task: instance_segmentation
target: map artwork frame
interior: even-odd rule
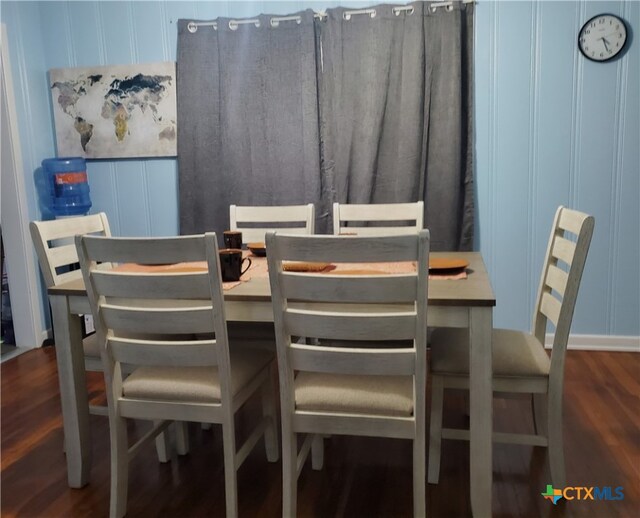
[[[51,92],[58,156],[77,156],[92,158],[171,157],[177,155],[177,144],[176,71],[175,62],[160,62],[156,63],[53,69],[49,70],[49,87]]]

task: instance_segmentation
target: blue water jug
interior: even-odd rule
[[[91,207],[90,191],[87,179],[86,162],[82,157],[71,157],[69,158],[52,158],[43,160],[42,165],[49,188],[50,196],[48,202],[48,209],[56,216],[71,216],[86,215]]]

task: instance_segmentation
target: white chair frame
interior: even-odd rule
[[[97,214],[43,221],[31,221],[30,226],[30,231],[39,262],[40,268],[47,288],[77,279],[82,278],[82,271],[78,268],[69,270],[69,266],[79,266],[79,260],[74,239],[76,235],[89,234],[110,237],[111,233],[107,215],[103,212]],[[156,441],[157,452],[159,461],[165,463],[170,459],[170,443],[167,435],[163,434]],[[176,427],[176,449],[180,455],[188,453],[188,443],[185,425]],[[103,365],[99,355],[84,355],[85,370],[91,372],[103,372]],[[97,337],[95,333],[83,338],[83,347],[90,350],[97,349],[96,341]],[[108,416],[107,406],[89,404],[89,414]],[[60,268],[68,270],[58,274]]]
[[[30,230],[33,242],[38,258],[43,277],[48,288],[82,277],[80,269],[70,270],[59,274],[57,269],[79,264],[79,260],[73,239],[76,235],[91,234],[106,236],[111,236],[108,220],[105,213],[46,221],[31,221]],[[85,356],[85,371],[103,372],[102,364],[99,357]],[[89,405],[92,414],[107,415],[106,407]],[[93,341],[97,338],[93,334],[84,340]]]
[[[265,242],[265,234],[269,231],[280,230],[287,233],[309,235],[314,234],[315,222],[315,211],[313,203],[304,205],[276,206],[242,206],[230,205],[230,230],[242,231],[243,244],[255,242]],[[298,224],[298,227],[279,228],[278,225],[283,223],[290,224]],[[257,228],[247,227],[242,225],[264,223],[263,227]]]
[[[402,235],[419,232],[423,227],[424,202],[420,201],[413,203],[367,204],[347,204],[333,203],[333,231],[334,235],[354,233],[363,236]],[[377,222],[389,222],[388,226],[382,226],[346,225],[345,222],[356,222],[360,223]],[[404,226],[392,225],[391,222],[410,221],[412,225]]]
[[[544,351],[544,347],[548,321],[554,325],[553,342],[548,374],[537,376],[498,376],[494,371],[493,386],[494,393],[518,393],[531,394],[536,434],[519,434],[494,432],[493,440],[497,442],[546,446],[553,487],[564,487],[566,481],[563,444],[562,419],[562,404],[565,360],[568,339],[579,287],[594,228],[594,218],[586,214],[560,206],[556,212],[544,262],[530,336],[535,337],[534,344]],[[442,439],[469,440],[469,431],[442,427],[444,388],[469,389],[468,375],[434,372],[432,368],[432,391],[428,483],[438,483],[439,477]],[[566,238],[567,233],[576,236],[575,241]],[[432,344],[438,340],[437,332],[432,339]],[[494,329],[495,336],[505,330]],[[559,267],[559,262],[565,264],[564,268]],[[444,339],[441,346],[447,347]],[[496,357],[494,350],[494,365]]]
[[[413,472],[414,516],[424,516],[426,511],[425,496],[425,419],[427,303],[429,232],[422,231],[413,235],[378,237],[319,236],[298,236],[275,233],[267,233],[268,259],[277,343],[281,406],[283,452],[283,517],[295,517],[297,479],[310,450],[314,469],[322,466],[322,436],[338,434],[401,438],[413,440]],[[300,410],[296,405],[296,371],[352,376],[410,376],[413,382],[413,415],[397,416],[374,412]],[[355,262],[418,261],[418,272],[385,276],[375,275],[318,275],[283,271],[283,261]],[[381,345],[394,340],[407,340],[412,345],[371,347],[372,340]],[[305,336],[320,340],[315,344],[291,342],[295,336]],[[307,434],[299,454],[297,447],[297,434]]]
[[[236,472],[260,438],[264,436],[268,461],[275,462],[279,457],[276,426],[275,394],[272,377],[275,365],[273,360],[265,362],[256,375],[234,394],[231,377],[233,371],[230,356],[216,236],[212,233],[199,236],[185,236],[174,238],[112,238],[88,236],[76,236],[76,244],[89,301],[96,320],[96,327],[106,378],[111,442],[111,493],[110,516],[120,518],[126,514],[128,475],[128,463],[139,451],[142,446],[164,431],[171,421],[191,421],[221,424],[223,435],[226,511],[227,516],[237,516],[237,491]],[[211,377],[218,373],[219,400],[180,400],[168,398],[127,397],[122,388],[127,384],[121,371],[124,364],[139,366],[130,379],[142,372],[142,367],[211,367]],[[234,415],[257,390],[262,393],[263,417],[241,447],[236,451]],[[185,262],[190,261],[207,261],[208,272],[134,273],[97,267],[101,263],[129,263],[156,264]],[[153,429],[129,448],[127,437],[126,418],[154,420]],[[164,383],[170,386],[175,375],[167,374]],[[162,338],[150,338],[151,334],[159,334]],[[139,337],[131,338],[131,333],[137,333]]]

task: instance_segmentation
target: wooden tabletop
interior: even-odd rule
[[[467,279],[459,280],[442,280],[430,278],[428,300],[429,304],[443,306],[496,306],[495,296],[480,252],[432,252],[430,257],[449,257],[466,259],[469,263],[467,270],[468,275]],[[230,290],[224,292],[225,300],[234,301],[261,301],[270,300],[270,287],[268,278],[253,278],[247,282],[244,282]],[[65,295],[80,296],[86,294],[83,279],[81,278],[48,288],[48,294],[53,295]]]

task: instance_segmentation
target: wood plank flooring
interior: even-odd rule
[[[494,516],[604,517],[640,515],[640,355],[635,353],[568,352],[565,391],[565,445],[568,485],[624,487],[624,501],[562,501],[554,506],[540,495],[550,482],[544,449],[517,445],[494,445]],[[109,498],[109,443],[107,418],[92,415],[93,465],[90,484],[81,490],[67,488],[55,351],[52,347],[31,351],[2,364],[1,483],[0,504],[3,517],[82,517],[107,516]],[[305,465],[298,484],[298,515],[314,517],[407,517],[412,515],[411,448],[407,441],[334,436],[326,442],[324,470],[317,472]],[[185,517],[224,516],[224,491],[221,434],[219,427],[204,431],[196,424],[190,426],[191,453],[160,465],[151,446],[133,460],[130,470],[128,516],[168,516]],[[281,515],[281,465],[268,463],[261,445],[252,452],[238,474],[239,516],[277,517]],[[427,486],[428,510],[432,517],[469,516],[469,448],[465,442],[444,441],[440,484]],[[495,399],[495,427],[512,431],[530,431],[532,427],[528,401]],[[465,397],[452,391],[445,399],[445,424],[455,426],[466,426]],[[92,399],[102,399],[102,375],[89,374],[88,385]],[[237,419],[240,435],[259,406],[250,403]],[[134,435],[145,431],[144,423],[134,423],[131,428]]]

